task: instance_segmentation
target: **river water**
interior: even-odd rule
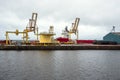
[[[70,50],[72,51],[0,51],[0,80],[120,80],[120,50],[115,50],[117,51],[111,50],[78,50],[74,51]]]

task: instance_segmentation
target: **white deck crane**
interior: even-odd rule
[[[66,26],[65,31],[69,34],[69,38],[71,38],[71,34],[75,34],[77,36],[77,40],[79,36],[78,31],[78,27],[80,19],[81,18],[76,18],[74,23],[72,23],[72,26],[70,30],[69,31],[67,27]]]

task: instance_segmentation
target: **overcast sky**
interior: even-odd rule
[[[120,31],[120,0],[0,0],[0,39],[5,39],[5,31],[15,31],[16,29],[20,29],[18,30],[21,31],[25,28],[28,23],[28,21],[31,17],[32,13],[34,12],[38,13],[38,19],[37,24],[39,28],[39,32],[48,31],[50,25],[53,25],[57,37],[61,36],[61,33],[65,26],[69,26],[68,28],[72,27],[71,26],[71,22],[72,24],[77,16],[78,17],[81,19],[79,25],[79,39],[102,39],[104,35],[105,35],[111,31],[113,25],[116,26],[116,31]],[[10,39],[21,39],[21,37],[20,36],[16,37],[15,35],[10,35]],[[33,39],[35,38],[31,32],[32,37],[31,35],[30,38]]]

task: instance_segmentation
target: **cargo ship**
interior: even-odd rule
[[[37,18],[38,14],[36,13],[32,13],[32,17],[33,18],[29,19],[29,22],[27,26],[23,31],[19,31],[18,29],[14,31],[6,31],[6,35],[5,33],[6,39],[4,40],[0,40],[0,50],[120,50],[120,45],[116,41],[106,40],[79,40],[78,26],[79,24],[80,18],[76,18],[74,23],[72,23],[72,25],[70,29],[68,29],[67,25],[64,30],[62,32],[62,37],[55,38],[53,37],[57,34],[54,33],[54,26],[50,26],[48,32],[43,32],[39,33],[39,28],[37,26]],[[10,39],[9,34],[15,34],[17,37],[20,33],[21,34],[23,35],[22,40],[14,40]],[[33,32],[36,37],[36,39],[34,40],[29,40],[29,32]],[[76,39],[71,39],[71,36],[74,35],[76,36]]]

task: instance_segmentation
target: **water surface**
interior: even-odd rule
[[[116,51],[112,50],[78,50],[74,51],[70,50],[72,51],[0,51],[0,80],[120,80],[120,50]]]

